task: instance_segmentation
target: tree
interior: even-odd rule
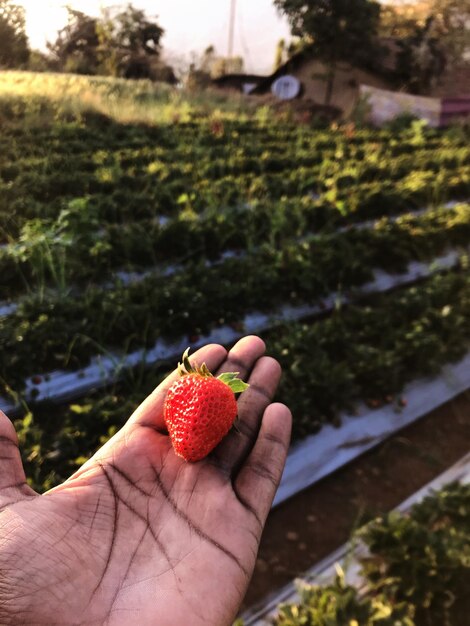
[[[401,39],[413,36],[418,26],[424,26],[427,17],[429,13],[426,7],[414,5],[387,4],[382,6],[380,16],[379,35],[382,37],[388,37]]]
[[[470,4],[468,0],[432,0],[431,5],[431,12],[440,28],[440,41],[445,50],[449,63],[462,64],[470,64]]]
[[[325,62],[328,69],[326,77],[327,85],[325,103],[330,104],[335,72],[338,62],[346,60],[352,62],[361,62],[372,57],[375,50],[374,37],[378,28],[380,13],[380,5],[373,0],[274,0],[275,6],[287,16],[294,36],[307,39],[312,45],[312,52]]]
[[[113,65],[109,73],[128,78],[151,78],[154,62],[159,57],[161,49],[161,41],[164,31],[157,23],[148,19],[143,10],[136,9],[129,3],[125,9],[110,8],[103,10],[103,18],[98,25],[98,30],[100,41],[100,54],[103,64],[111,57]]]
[[[9,0],[0,0],[0,67],[12,68],[23,66],[28,60],[30,54],[27,37],[25,31],[25,13],[23,8],[13,3]]]
[[[424,28],[428,18],[432,17],[434,21],[434,29],[441,45],[445,51],[449,64],[455,64],[470,63],[470,4],[468,0],[423,0],[417,4],[408,2],[383,5],[381,11],[380,34],[384,36],[397,37],[402,39],[415,36],[417,28]]]
[[[243,58],[239,56],[229,57],[219,56],[214,46],[211,45],[206,48],[201,56],[193,54],[186,81],[187,87],[192,90],[203,89],[210,86],[212,80],[216,79],[228,74],[239,74],[243,72],[244,63]]]
[[[49,48],[64,70],[88,74],[100,74],[132,78],[156,78],[160,76],[174,76],[168,67],[163,67],[159,60],[161,48],[161,41],[164,31],[156,22],[149,19],[143,11],[129,4],[123,9],[119,7],[104,9],[99,17],[95,18],[68,7],[69,18],[67,26],[61,30],[55,43],[50,45]]]
[[[415,94],[427,94],[435,82],[444,71],[446,66],[446,57],[435,29],[435,17],[429,17],[426,21],[424,26],[417,25],[413,35],[399,41],[400,51],[397,56],[397,74],[402,86]]]
[[[211,74],[213,66],[217,58],[215,46],[211,44],[205,49],[200,61],[200,65],[199,70],[209,75]]]
[[[68,15],[68,22],[66,26],[59,31],[56,41],[52,44],[48,44],[49,50],[57,60],[62,70],[76,73],[93,75],[99,73],[100,61],[98,51],[100,42],[97,30],[98,23],[98,19],[89,16],[79,11],[67,7]]]

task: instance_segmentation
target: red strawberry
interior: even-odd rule
[[[178,364],[178,370],[181,376],[169,389],[164,404],[164,418],[175,453],[187,461],[196,462],[207,456],[226,435],[232,426],[237,415],[237,403],[234,394],[245,391],[249,386],[238,378],[238,373],[225,373],[216,378],[210,372],[206,365],[192,367],[188,358],[189,348],[183,355],[182,363]]]

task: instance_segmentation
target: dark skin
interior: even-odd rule
[[[40,496],[27,486],[13,426],[6,416],[0,413],[0,625],[91,625],[229,626],[235,618],[252,575],[262,530],[283,471],[290,438],[291,414],[285,405],[270,403],[280,379],[280,367],[274,359],[264,356],[265,344],[257,337],[244,337],[228,352],[221,345],[207,345],[189,359],[199,364],[204,361],[213,372],[237,371],[251,386],[238,400],[240,433],[233,430],[209,456],[199,463],[187,463],[174,454],[163,420],[163,404],[166,392],[178,375],[175,371],[144,401],[121,430],[65,483]]]

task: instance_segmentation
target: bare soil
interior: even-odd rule
[[[348,540],[354,529],[376,515],[391,510],[470,451],[470,391],[467,391],[397,434],[373,450],[276,508],[269,516],[262,540],[254,574],[242,608],[245,609],[303,573]]]

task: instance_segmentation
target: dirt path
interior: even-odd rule
[[[392,509],[468,452],[470,448],[470,390],[434,411],[414,425],[405,429],[378,447],[334,474],[275,509],[269,517],[263,537],[254,575],[242,608],[246,608],[296,577],[333,551],[348,539],[354,528],[379,513]]]

